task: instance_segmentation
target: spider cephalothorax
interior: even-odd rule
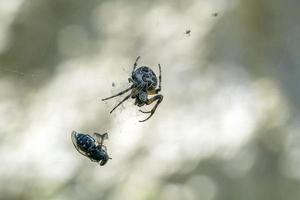
[[[117,94],[107,98],[101,100],[107,100],[123,94],[131,90],[131,93],[127,96],[109,112],[111,113],[120,105],[125,101],[131,97],[131,98],[135,99],[135,105],[139,106],[140,107],[144,105],[148,105],[154,102],[155,101],[157,101],[155,105],[152,109],[151,111],[145,111],[139,110],[143,113],[150,113],[150,115],[145,119],[139,122],[143,122],[149,119],[154,113],[157,107],[161,102],[163,100],[163,96],[159,94],[158,94],[161,90],[161,68],[160,64],[158,64],[159,68],[159,79],[158,81],[157,77],[153,71],[148,67],[144,66],[137,68],[137,61],[139,60],[140,56],[138,56],[134,64],[133,69],[131,76],[128,80],[132,85],[127,89]],[[148,95],[155,95],[155,96],[149,99],[148,100]],[[156,88],[157,86],[158,84],[158,88]]]

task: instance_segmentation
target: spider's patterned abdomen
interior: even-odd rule
[[[137,85],[144,85],[144,88],[142,89],[146,90],[146,91],[155,89],[157,85],[157,78],[155,74],[149,67],[143,66],[138,68],[133,72],[132,77],[132,78]]]

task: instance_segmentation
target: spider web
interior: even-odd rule
[[[39,74],[31,73],[25,73],[19,70],[15,69],[15,70],[2,67],[0,67],[0,71],[2,71],[8,73],[14,74],[20,76],[28,76],[35,77],[39,76]]]

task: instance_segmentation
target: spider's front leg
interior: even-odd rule
[[[140,56],[138,56],[135,61],[134,66],[133,64],[133,68],[132,75],[135,70],[137,66],[137,63],[140,58]]]
[[[151,110],[152,111],[145,111],[139,110],[140,112],[145,113],[150,113],[150,115],[145,119],[138,122],[144,122],[150,118],[154,113],[158,106],[162,101],[163,100],[163,96],[161,95],[157,95],[147,100],[146,104],[149,105],[155,101],[157,101],[155,105]]]
[[[133,89],[134,86],[132,84],[132,86],[122,91],[115,95],[102,99],[102,101],[103,101],[116,97],[121,95],[127,92],[132,89]]]

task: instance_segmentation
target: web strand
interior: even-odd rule
[[[5,72],[12,73],[16,74],[20,76],[25,76],[30,75],[31,77],[38,76],[38,74],[31,74],[27,73],[29,74],[25,73],[15,70],[8,69],[6,68],[0,67],[0,70]]]

